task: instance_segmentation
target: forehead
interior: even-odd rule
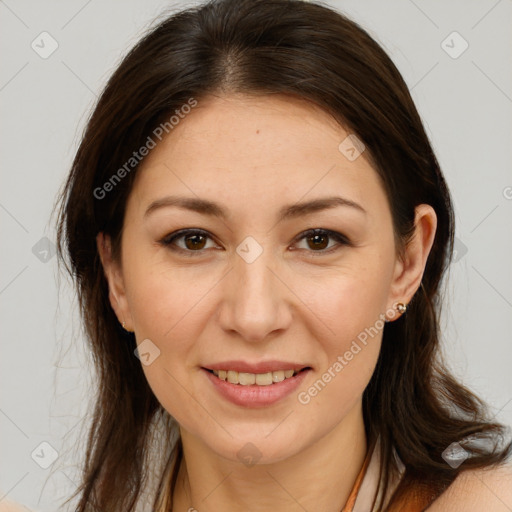
[[[136,177],[133,193],[140,207],[166,193],[178,193],[210,199],[227,204],[238,204],[252,209],[275,203],[286,203],[319,197],[337,192],[356,202],[374,202],[383,198],[383,192],[378,177],[363,153],[354,159],[344,151],[354,136],[341,126],[327,113],[312,103],[296,98],[280,95],[252,96],[237,94],[226,96],[210,96],[199,101],[149,153],[142,163]]]

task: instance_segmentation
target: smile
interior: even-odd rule
[[[305,367],[299,370],[288,369],[262,373],[239,372],[232,370],[215,370],[202,367],[202,371],[213,386],[214,392],[235,405],[250,408],[268,407],[279,402],[292,394],[312,370],[312,367]]]
[[[212,370],[212,373],[222,380],[234,384],[245,386],[251,385],[266,386],[281,382],[292,377],[302,370],[281,370],[270,372],[254,374],[256,373],[239,372],[232,370]]]

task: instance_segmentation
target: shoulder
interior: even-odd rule
[[[8,501],[7,499],[1,499],[0,502],[0,512],[31,512],[31,510],[27,507],[12,501]]]
[[[452,512],[480,512],[484,510],[488,512],[510,512],[512,508],[512,465],[507,465],[494,468],[467,470],[462,472],[441,496],[428,508],[428,512],[443,512],[448,510]]]

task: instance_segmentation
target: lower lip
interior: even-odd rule
[[[247,386],[235,384],[222,380],[206,369],[202,368],[202,370],[218,391],[222,396],[236,405],[248,407],[262,407],[272,405],[290,394],[299,386],[306,376],[310,369],[303,370],[296,375],[281,382],[265,386],[256,385],[256,384]]]

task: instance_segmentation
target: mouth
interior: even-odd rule
[[[239,386],[271,386],[293,378],[301,373],[311,369],[311,367],[307,366],[301,368],[271,371],[262,373],[239,372],[234,370],[226,369],[222,370],[205,368],[202,368],[221,380]]]
[[[215,368],[201,367],[202,373],[211,384],[213,389],[217,394],[235,405],[247,408],[255,408],[268,407],[281,402],[290,397],[304,381],[313,369],[312,367],[280,362],[268,362],[250,365],[242,362],[228,362],[211,365]],[[236,367],[240,370],[255,370],[262,373],[255,373],[244,371],[236,371],[231,368]]]

